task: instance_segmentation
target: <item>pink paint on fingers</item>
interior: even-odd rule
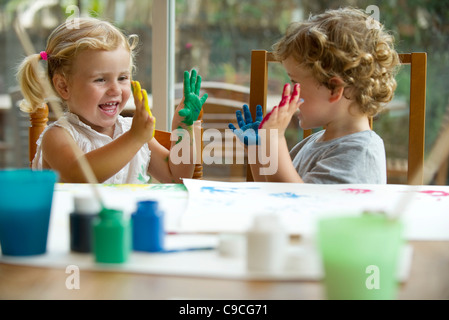
[[[268,120],[273,112],[278,107],[274,107],[269,113],[267,113],[259,125],[259,127],[257,128],[261,129],[266,121],[268,121]]]
[[[289,96],[284,96],[281,101],[279,105],[279,107],[282,107],[286,105],[288,100],[289,100],[288,97]]]
[[[293,94],[293,96],[299,95],[300,89],[300,84],[298,83],[296,83],[294,87]]]
[[[288,89],[290,88],[290,84],[286,83],[283,88],[283,92],[282,96],[284,97],[288,96],[287,92],[287,88]]]
[[[294,88],[293,93],[290,98],[290,102],[294,100],[298,95],[299,97],[300,84],[298,83],[294,85]]]

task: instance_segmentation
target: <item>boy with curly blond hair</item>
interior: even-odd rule
[[[319,15],[312,16],[305,22],[291,24],[283,38],[274,45],[274,56],[282,63],[294,85],[285,84],[280,104],[264,117],[260,122],[259,129],[260,143],[270,146],[266,150],[275,150],[278,163],[276,172],[272,174],[264,174],[264,165],[258,161],[250,165],[255,181],[311,183],[365,183],[382,184],[386,183],[386,171],[385,148],[382,140],[370,127],[369,118],[379,113],[384,105],[392,99],[396,86],[395,75],[400,64],[399,57],[394,48],[394,37],[383,29],[382,25],[360,10],[352,8],[344,8],[336,10],[329,10]],[[319,128],[323,129],[302,140],[289,151],[284,133],[294,114],[298,116],[300,127],[304,129]],[[252,120],[242,116],[240,112],[237,116],[240,127],[247,127]]]

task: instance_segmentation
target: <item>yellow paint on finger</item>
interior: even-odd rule
[[[144,89],[142,90],[143,94],[144,105],[146,110],[151,117],[152,115],[151,110],[149,106],[147,91]]]
[[[141,86],[139,82],[137,81],[132,81],[133,93],[134,97],[135,97],[139,100],[137,101],[142,101],[142,99]]]
[[[155,133],[156,122],[156,118],[152,116],[152,114],[151,110],[149,106],[148,99],[147,91],[144,89],[141,91],[143,92],[143,96],[144,104],[145,108],[151,118],[152,117],[154,120],[154,127],[152,137],[154,137]]]
[[[154,127],[152,137],[154,137],[155,133],[156,122],[156,118],[154,117],[153,116],[149,105],[147,92],[144,88],[142,91],[140,83],[137,81],[132,81],[132,85],[133,93],[134,97],[141,103],[143,99],[144,106],[150,117],[154,118]]]

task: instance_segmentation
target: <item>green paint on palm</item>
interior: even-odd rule
[[[193,122],[197,120],[201,111],[202,107],[206,100],[208,96],[206,92],[201,98],[199,96],[200,92],[201,80],[201,76],[197,75],[196,70],[192,70],[190,77],[188,71],[184,71],[184,108],[179,111],[179,115],[185,119],[181,121],[189,126],[193,125]]]

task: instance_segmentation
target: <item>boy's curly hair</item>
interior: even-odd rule
[[[344,81],[344,87],[350,89],[351,97],[360,108],[363,113],[369,116],[373,116],[380,112],[383,106],[392,99],[397,85],[395,78],[400,63],[398,55],[394,48],[394,37],[384,30],[383,26],[359,9],[351,8],[343,8],[335,10],[329,10],[317,16],[310,16],[307,22],[292,23],[283,38],[273,45],[275,59],[282,61],[291,56],[301,65],[311,70],[313,75],[319,83],[332,90],[329,80],[335,76]]]

